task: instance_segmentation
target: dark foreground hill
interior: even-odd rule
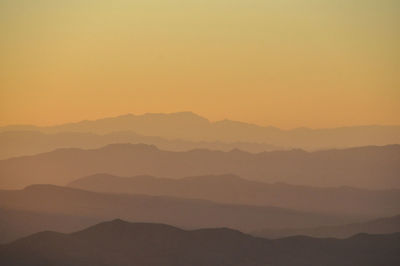
[[[61,215],[94,218],[99,218],[104,221],[118,217],[128,221],[164,223],[187,228],[228,227],[249,232],[266,228],[306,227],[333,224],[340,224],[348,221],[349,217],[338,216],[306,212],[274,207],[225,204],[202,200],[185,199],[159,196],[108,194],[92,192],[64,187],[60,187],[49,185],[34,185],[22,190],[10,191],[0,191],[0,208]]]
[[[255,154],[235,150],[230,152],[225,152],[205,150],[196,150],[185,152],[174,152],[159,150],[155,146],[126,144],[114,144],[96,150],[64,149],[32,156],[19,157],[0,161],[0,188],[21,188],[30,184],[42,183],[64,185],[79,177],[100,173],[107,173],[120,176],[149,175],[174,178],[189,176],[232,173],[246,178],[271,182],[284,182],[293,184],[317,186],[349,186],[375,189],[382,188],[400,188],[400,145],[395,145],[380,147],[365,147],[340,150],[331,150],[315,152],[307,152],[299,150],[274,152],[266,152]]]
[[[400,212],[400,190],[370,190],[347,187],[333,187],[327,188],[319,187],[296,186],[278,182],[273,184],[248,180],[232,175],[206,176],[188,177],[180,179],[158,178],[149,176],[119,177],[106,174],[97,174],[77,179],[70,183],[70,187],[98,192],[139,194],[172,196],[177,197],[205,199],[223,203],[257,205],[272,206],[308,211],[342,214],[361,215],[366,218],[396,215]]]
[[[342,225],[330,226],[324,226],[312,228],[283,229],[281,230],[264,230],[252,233],[255,235],[268,238],[280,238],[290,236],[299,235],[303,235],[315,237],[323,237],[346,238],[360,233],[377,234],[388,234],[398,232],[400,232],[400,215],[395,215],[397,216],[376,219],[369,221]]]
[[[356,265],[369,266],[396,266],[400,264],[400,234],[382,235],[373,235],[361,234],[345,240],[329,239],[316,239],[305,237],[297,237],[275,240],[257,238],[229,229],[206,229],[191,231],[182,230],[171,226],[159,224],[128,223],[121,220],[115,220],[96,225],[82,231],[70,234],[65,234],[47,231],[33,235],[5,245],[0,246],[0,264],[10,266],[41,265],[56,265],[60,266],[69,265],[89,266],[94,265],[104,265],[123,266],[127,265],[144,266],[201,266],[222,266],[226,265],[235,266],[263,266],[267,265],[276,266],[352,266]]]

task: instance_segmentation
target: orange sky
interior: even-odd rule
[[[0,2],[0,121],[0,125],[24,123],[46,125],[131,113],[192,111],[213,120],[230,119],[288,128],[303,126],[312,127],[330,127],[369,124],[400,124],[400,48],[399,20],[400,2],[392,0],[338,0],[334,1],[294,0],[270,1],[248,0],[219,0],[189,1],[167,0],[127,1],[122,0],[72,1],[41,0],[37,1],[5,0]]]

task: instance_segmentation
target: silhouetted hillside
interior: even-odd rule
[[[160,150],[154,146],[139,144],[113,144],[96,150],[63,149],[37,155],[14,158],[0,161],[0,188],[20,188],[30,184],[41,183],[64,185],[79,177],[100,173],[107,173],[120,176],[149,175],[164,177],[180,177],[202,175],[231,173],[251,179],[272,182],[283,182],[295,184],[318,186],[348,186],[372,188],[400,188],[400,145],[395,145],[380,147],[366,147],[315,152],[306,152],[301,150],[266,152],[255,154],[235,150],[230,152],[224,152],[204,150],[194,150],[186,152],[172,152]]]
[[[122,132],[115,132],[103,135],[91,133],[77,132],[62,132],[50,134],[43,133],[39,131],[9,131],[5,132],[0,132],[0,159],[5,159],[18,156],[31,155],[39,153],[48,152],[56,149],[65,148],[98,148],[109,144],[122,143],[130,143],[134,144],[141,143],[155,145],[161,149],[172,151],[186,151],[199,148],[212,150],[229,151],[233,149],[238,149],[250,152],[259,152],[283,149],[276,146],[261,143],[239,142],[226,142],[218,141],[212,142],[188,141],[176,139],[170,140],[158,137],[146,136],[140,135],[130,131]]]
[[[126,265],[147,266],[157,265],[170,266],[198,266],[203,265],[214,266],[233,265],[259,266],[271,265],[312,266],[352,266],[356,265],[371,266],[397,266],[400,262],[400,234],[384,235],[359,235],[345,240],[325,239],[317,239],[302,237],[298,237],[275,240],[270,240],[252,237],[233,230],[223,228],[186,231],[171,226],[160,224],[147,224],[129,223],[119,220],[109,221],[72,234],[65,234],[47,231],[30,236],[0,247],[0,264],[9,266],[42,265],[105,265],[122,266]]]
[[[34,185],[22,190],[11,191],[0,191],[0,208],[73,216],[86,217],[105,220],[117,217],[130,221],[157,222],[170,224],[188,228],[219,227],[228,227],[248,231],[260,230],[266,228],[304,227],[343,223],[350,221],[348,217],[297,211],[282,208],[262,206],[236,205],[215,203],[210,201],[157,196],[105,194],[49,185]]]
[[[348,224],[344,225],[330,226],[324,226],[313,228],[292,229],[272,230],[262,230],[257,232],[253,232],[254,235],[269,238],[280,238],[290,236],[298,235],[302,235],[316,237],[325,237],[344,238],[352,236],[360,233],[377,234],[388,234],[398,232],[400,232],[400,215],[396,215],[398,216],[377,219],[365,222]]]
[[[225,203],[274,206],[301,210],[353,215],[376,216],[392,215],[400,213],[400,190],[369,190],[346,187],[338,187],[330,188],[297,186],[280,183],[271,184],[243,179],[237,176],[231,175],[186,177],[181,179],[158,178],[149,176],[119,177],[106,174],[98,174],[78,179],[70,183],[70,187],[99,192],[156,195],[204,199]]]
[[[0,128],[0,131],[31,130],[37,130],[48,133],[63,132],[87,132],[103,134],[120,131],[132,131],[141,135],[152,136],[157,136],[169,139],[181,139],[195,141],[252,142],[261,143],[265,143],[276,146],[285,147],[293,147],[305,149],[339,148],[360,146],[398,144],[400,143],[400,126],[360,126],[325,129],[315,129],[301,128],[290,130],[282,130],[272,127],[265,127],[236,121],[226,120],[212,122],[191,112],[179,112],[181,113],[161,114],[154,114],[134,115],[130,114],[91,121],[84,121],[48,127],[22,126],[8,126]]]

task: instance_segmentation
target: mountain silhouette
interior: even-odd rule
[[[50,185],[33,185],[22,190],[6,190],[0,191],[0,208],[12,210],[18,210],[59,215],[74,216],[107,220],[116,217],[131,221],[166,223],[187,228],[222,227],[229,227],[249,232],[266,228],[276,228],[309,227],[323,225],[340,224],[345,222],[354,221],[355,218],[344,216],[313,213],[268,206],[260,206],[240,205],[216,203],[211,201],[160,196],[117,194],[106,194]]]
[[[229,120],[211,122],[205,118],[191,112],[180,112],[167,114],[151,114],[137,115],[129,114],[116,117],[112,117],[89,121],[87,120],[79,122],[47,127],[39,127],[27,125],[7,126],[0,128],[0,131],[38,130],[46,133],[67,132],[80,132],[104,134],[121,131],[132,131],[144,136],[157,136],[169,139],[179,139],[197,141],[247,142],[266,143],[273,146],[309,149],[341,148],[358,146],[400,144],[400,126],[360,126],[323,129],[315,129],[301,128],[290,130],[282,130],[272,127],[265,127],[252,124]]]
[[[344,240],[330,239],[317,239],[305,237],[295,237],[276,240],[269,240],[250,236],[237,231],[225,228],[205,229],[188,231],[162,224],[130,223],[117,219],[109,222],[105,222],[71,234],[65,234],[47,231],[35,234],[6,245],[0,246],[0,264],[9,266],[40,265],[110,265],[117,266],[134,265],[141,266],[162,265],[166,266],[229,265],[238,265],[259,266],[263,265],[320,266],[354,265],[373,266],[383,265],[392,266],[400,264],[400,234],[380,235],[372,235],[362,234]]]
[[[196,149],[205,149],[225,151],[229,151],[234,149],[238,149],[254,153],[266,151],[281,150],[284,148],[262,143],[242,142],[228,142],[216,141],[212,142],[200,141],[190,141],[178,139],[167,139],[159,137],[146,136],[140,135],[130,131],[118,132],[114,132],[103,135],[91,133],[75,132],[43,133],[39,131],[7,131],[5,132],[0,132],[0,159],[5,159],[13,157],[28,155],[33,155],[39,153],[48,152],[56,149],[65,148],[86,148],[84,149],[99,148],[108,144],[125,143],[129,143],[136,144],[140,143],[152,145],[156,145],[160,149],[172,151],[186,151]]]
[[[332,187],[328,188],[318,187],[296,186],[283,183],[276,183],[272,184],[244,179],[234,175],[213,175],[188,177],[180,179],[158,178],[150,176],[120,177],[107,174],[97,174],[73,180],[68,186],[75,188],[99,192],[140,194],[189,198],[205,199],[223,203],[273,206],[299,210],[333,214],[361,215],[367,217],[394,215],[400,213],[400,190],[370,190],[347,187]]]
[[[0,191],[0,208],[23,210],[68,215],[74,215],[86,217],[99,217],[103,219],[110,219],[110,217],[120,217],[130,221],[158,222],[194,228],[209,227],[229,227],[247,231],[262,229],[268,227],[277,228],[315,226],[325,224],[337,224],[349,219],[347,217],[298,211],[282,208],[263,206],[237,205],[216,203],[211,201],[158,196],[115,194],[106,194],[50,185],[33,185],[22,190],[6,190]]]
[[[388,234],[398,232],[400,232],[400,215],[395,215],[397,216],[376,219],[369,221],[365,222],[353,223],[344,225],[328,226],[324,226],[312,228],[283,229],[281,230],[262,230],[257,232],[253,232],[254,235],[269,238],[280,238],[290,236],[299,235],[303,235],[315,237],[323,237],[346,238],[360,233],[377,234]]]
[[[392,188],[400,188],[400,145],[392,145],[380,147],[376,146],[313,152],[307,152],[300,150],[265,152],[256,154],[235,150],[227,152],[204,150],[194,150],[186,152],[173,152],[160,150],[154,146],[142,144],[114,144],[97,149],[90,150],[74,149],[62,149],[47,153],[29,156],[0,160],[0,188],[21,188],[28,185],[38,183],[64,185],[80,177],[100,173],[107,173],[119,176],[149,175],[176,178],[188,176],[231,173],[250,179],[271,182],[283,182],[292,184],[318,186],[349,186],[375,189]]]

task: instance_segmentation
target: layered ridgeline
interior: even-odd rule
[[[291,236],[300,235],[323,238],[331,237],[334,238],[346,238],[360,233],[377,234],[387,234],[391,233],[400,232],[400,215],[395,215],[397,216],[381,218],[363,222],[354,223],[342,225],[330,226],[325,226],[306,228],[298,228],[275,230],[277,229],[266,229],[258,231],[251,233],[256,236],[264,237],[269,238],[279,238]]]
[[[22,188],[31,184],[42,183],[64,185],[79,177],[100,173],[107,173],[120,176],[149,175],[175,178],[200,175],[232,173],[250,179],[271,182],[284,182],[292,184],[318,186],[349,186],[375,189],[394,188],[400,188],[400,145],[393,145],[378,147],[374,146],[339,150],[330,150],[314,152],[307,152],[300,150],[266,152],[254,154],[236,150],[229,152],[202,150],[194,150],[186,152],[175,152],[160,150],[154,146],[139,144],[114,144],[98,149],[89,150],[75,149],[62,149],[47,153],[29,156],[0,160],[0,188]]]
[[[5,159],[18,156],[31,155],[39,153],[48,152],[56,149],[65,148],[99,148],[109,144],[124,143],[156,145],[158,148],[171,151],[186,151],[196,149],[205,149],[225,151],[230,151],[234,149],[238,149],[254,153],[259,152],[277,150],[282,150],[285,148],[262,143],[242,142],[206,141],[195,141],[175,139],[168,139],[157,137],[140,135],[130,131],[118,132],[114,132],[102,135],[93,133],[77,132],[44,133],[39,131],[6,131],[0,133],[0,159]]]
[[[229,227],[250,232],[267,228],[281,229],[286,228],[292,228],[313,227],[323,225],[341,224],[355,220],[355,217],[323,214],[266,206],[260,206],[225,204],[204,200],[186,199],[162,196],[133,195],[121,194],[106,194],[50,185],[34,185],[22,190],[6,190],[0,191],[0,209],[26,211],[38,214],[42,213],[82,218],[107,220],[119,217],[129,221],[152,222],[166,223],[187,228],[222,227]],[[7,230],[7,222],[7,215],[3,215],[3,231]],[[17,219],[16,213],[8,213]],[[37,216],[31,216],[35,219],[41,219]],[[25,219],[24,223],[29,223]]]
[[[47,231],[32,235],[9,244],[0,246],[0,264],[9,266],[44,265],[108,265],[119,266],[130,265],[145,266],[159,265],[170,266],[189,265],[193,266],[207,265],[211,266],[236,265],[261,266],[267,265],[316,266],[359,265],[368,266],[377,265],[396,266],[400,264],[400,234],[380,235],[373,235],[361,234],[344,240],[330,239],[318,239],[306,237],[294,237],[276,240],[257,238],[227,228],[205,229],[188,231],[162,224],[136,223],[130,223],[119,220],[114,220],[96,225],[75,233],[65,234]]]
[[[67,186],[75,188],[99,192],[113,193],[142,194],[158,196],[166,196],[203,199],[224,203],[281,207],[286,208],[312,212],[347,215],[365,217],[363,218],[395,215],[400,213],[400,189],[382,190],[372,190],[347,187],[322,187],[298,186],[282,183],[267,183],[248,180],[232,175],[213,175],[189,177],[179,179],[161,178],[148,176],[120,177],[107,174],[96,174],[75,180]]]
[[[62,214],[49,212],[9,209],[0,208],[0,244],[11,242],[34,233],[51,230],[66,233],[77,231],[96,223],[104,221],[104,218],[96,216],[85,216],[70,214]],[[266,228],[248,232],[255,236],[273,239],[292,236],[307,236],[323,238],[329,237],[332,238],[346,238],[360,233],[377,234],[387,234],[400,232],[400,215],[391,217],[381,218],[373,220],[354,223],[349,223],[327,226],[289,228],[283,229]],[[131,221],[141,221],[141,219],[136,218]]]
[[[400,126],[361,126],[324,129],[316,129],[300,128],[292,130],[283,130],[272,127],[266,127],[235,121],[227,120],[212,122],[191,112],[182,112],[180,113],[162,114],[126,115],[91,121],[84,121],[48,127],[26,126],[8,126],[0,128],[1,132],[9,131],[32,130],[48,133],[65,132],[79,132],[103,134],[124,131],[131,131],[141,135],[150,136],[156,136],[169,139],[180,139],[194,141],[213,141],[263,143],[279,147],[311,149],[342,148],[360,146],[396,144],[400,144]]]

